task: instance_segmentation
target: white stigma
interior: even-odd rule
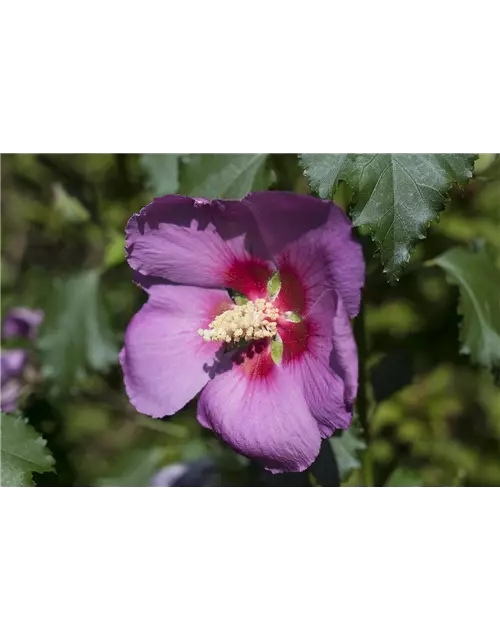
[[[207,341],[238,342],[242,340],[252,340],[275,336],[277,332],[277,325],[276,321],[280,312],[268,301],[260,297],[254,301],[250,301],[242,305],[235,305],[230,309],[217,316],[209,325],[208,329],[199,329],[197,333]]]

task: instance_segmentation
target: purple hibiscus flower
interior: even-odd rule
[[[1,355],[1,410],[7,412],[12,412],[17,408],[20,397],[25,387],[24,380],[28,362],[28,351],[23,349],[2,350]],[[36,336],[37,330],[44,317],[44,310],[19,307],[8,309],[2,325],[2,338],[6,339],[19,338],[26,338],[32,341]]]
[[[18,403],[23,387],[21,380],[28,358],[27,350],[21,349],[2,350],[1,355],[1,410],[7,412],[13,412],[17,407]]]
[[[36,336],[39,325],[42,323],[44,316],[43,310],[37,309],[30,309],[25,307],[11,308],[7,313],[4,319],[2,329],[2,336],[4,339],[19,338],[26,338],[33,340]]]
[[[309,467],[318,454],[322,438],[350,425],[357,388],[357,352],[349,319],[358,313],[364,276],[364,264],[360,247],[352,236],[351,224],[341,209],[330,202],[308,196],[279,192],[251,193],[241,201],[202,200],[179,196],[165,196],[154,200],[130,219],[126,230],[128,261],[135,273],[134,279],[148,291],[149,299],[129,324],[120,356],[127,393],[136,410],[156,418],[174,414],[201,391],[198,406],[198,422],[212,430],[236,451],[260,462],[271,472],[302,471]],[[246,298],[235,298],[234,291]]]

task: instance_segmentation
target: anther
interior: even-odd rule
[[[277,320],[279,316],[279,310],[263,298],[260,298],[242,305],[236,305],[220,314],[208,325],[208,329],[198,329],[198,335],[207,341],[223,341],[227,343],[238,343],[241,339],[249,340],[275,336],[277,332]]]

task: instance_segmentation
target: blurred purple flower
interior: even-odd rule
[[[151,480],[151,486],[158,487],[198,487],[217,486],[219,483],[219,478],[214,461],[208,458],[203,458],[198,460],[174,464],[162,468]]]
[[[24,307],[12,308],[7,312],[3,322],[2,335],[3,339],[18,338],[26,338],[33,340],[36,336],[39,325],[42,323],[44,316],[43,310],[37,309],[32,309]]]
[[[364,281],[364,264],[360,245],[353,239],[351,223],[341,209],[330,202],[307,196],[278,192],[251,193],[241,201],[202,200],[179,196],[157,198],[130,219],[127,228],[128,261],[134,272],[134,280],[146,289],[150,298],[129,324],[120,356],[127,393],[136,410],[156,418],[174,414],[201,391],[198,407],[198,419],[203,426],[214,431],[237,452],[259,461],[272,472],[301,471],[309,467],[319,453],[321,440],[350,425],[357,388],[357,351],[349,320],[359,311],[361,287]],[[236,292],[246,297],[246,304],[235,304],[230,294]]]
[[[1,410],[8,412],[14,411],[17,407],[21,394],[25,387],[24,380],[28,358],[28,351],[23,349],[2,350],[1,355]],[[40,309],[32,309],[24,307],[17,307],[8,310],[2,325],[2,338],[6,339],[19,338],[26,338],[32,341],[36,336],[37,330],[44,317],[44,312]]]
[[[17,407],[19,398],[23,387],[21,379],[28,357],[27,351],[23,349],[14,349],[10,350],[1,350],[1,410],[7,412],[13,412]]]

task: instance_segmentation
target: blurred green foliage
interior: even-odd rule
[[[296,156],[278,155],[231,156],[71,155],[2,155],[2,315],[12,306],[42,307],[47,315],[33,354],[40,374],[32,377],[21,410],[35,430],[45,438],[56,461],[56,473],[33,473],[37,485],[104,486],[147,485],[152,474],[163,465],[208,455],[216,459],[225,485],[260,484],[250,462],[233,453],[197,423],[194,401],[171,419],[154,420],[137,413],[127,400],[117,359],[127,324],[146,299],[145,293],[132,283],[123,248],[125,223],[154,196],[170,191],[201,196],[240,197],[252,189],[279,188],[305,192],[308,188]],[[453,188],[440,222],[431,224],[426,241],[420,242],[397,286],[388,286],[370,236],[360,229],[368,265],[365,298],[368,361],[370,441],[367,453],[359,433],[352,431],[331,440],[345,485],[362,485],[367,481],[359,460],[369,453],[373,468],[373,481],[378,485],[500,485],[500,393],[491,371],[478,368],[460,349],[459,287],[448,284],[445,273],[433,260],[457,245],[471,251],[484,251],[492,265],[500,266],[500,157],[484,153],[476,163],[476,177],[465,186]],[[334,198],[348,204],[353,194],[342,183]]]

